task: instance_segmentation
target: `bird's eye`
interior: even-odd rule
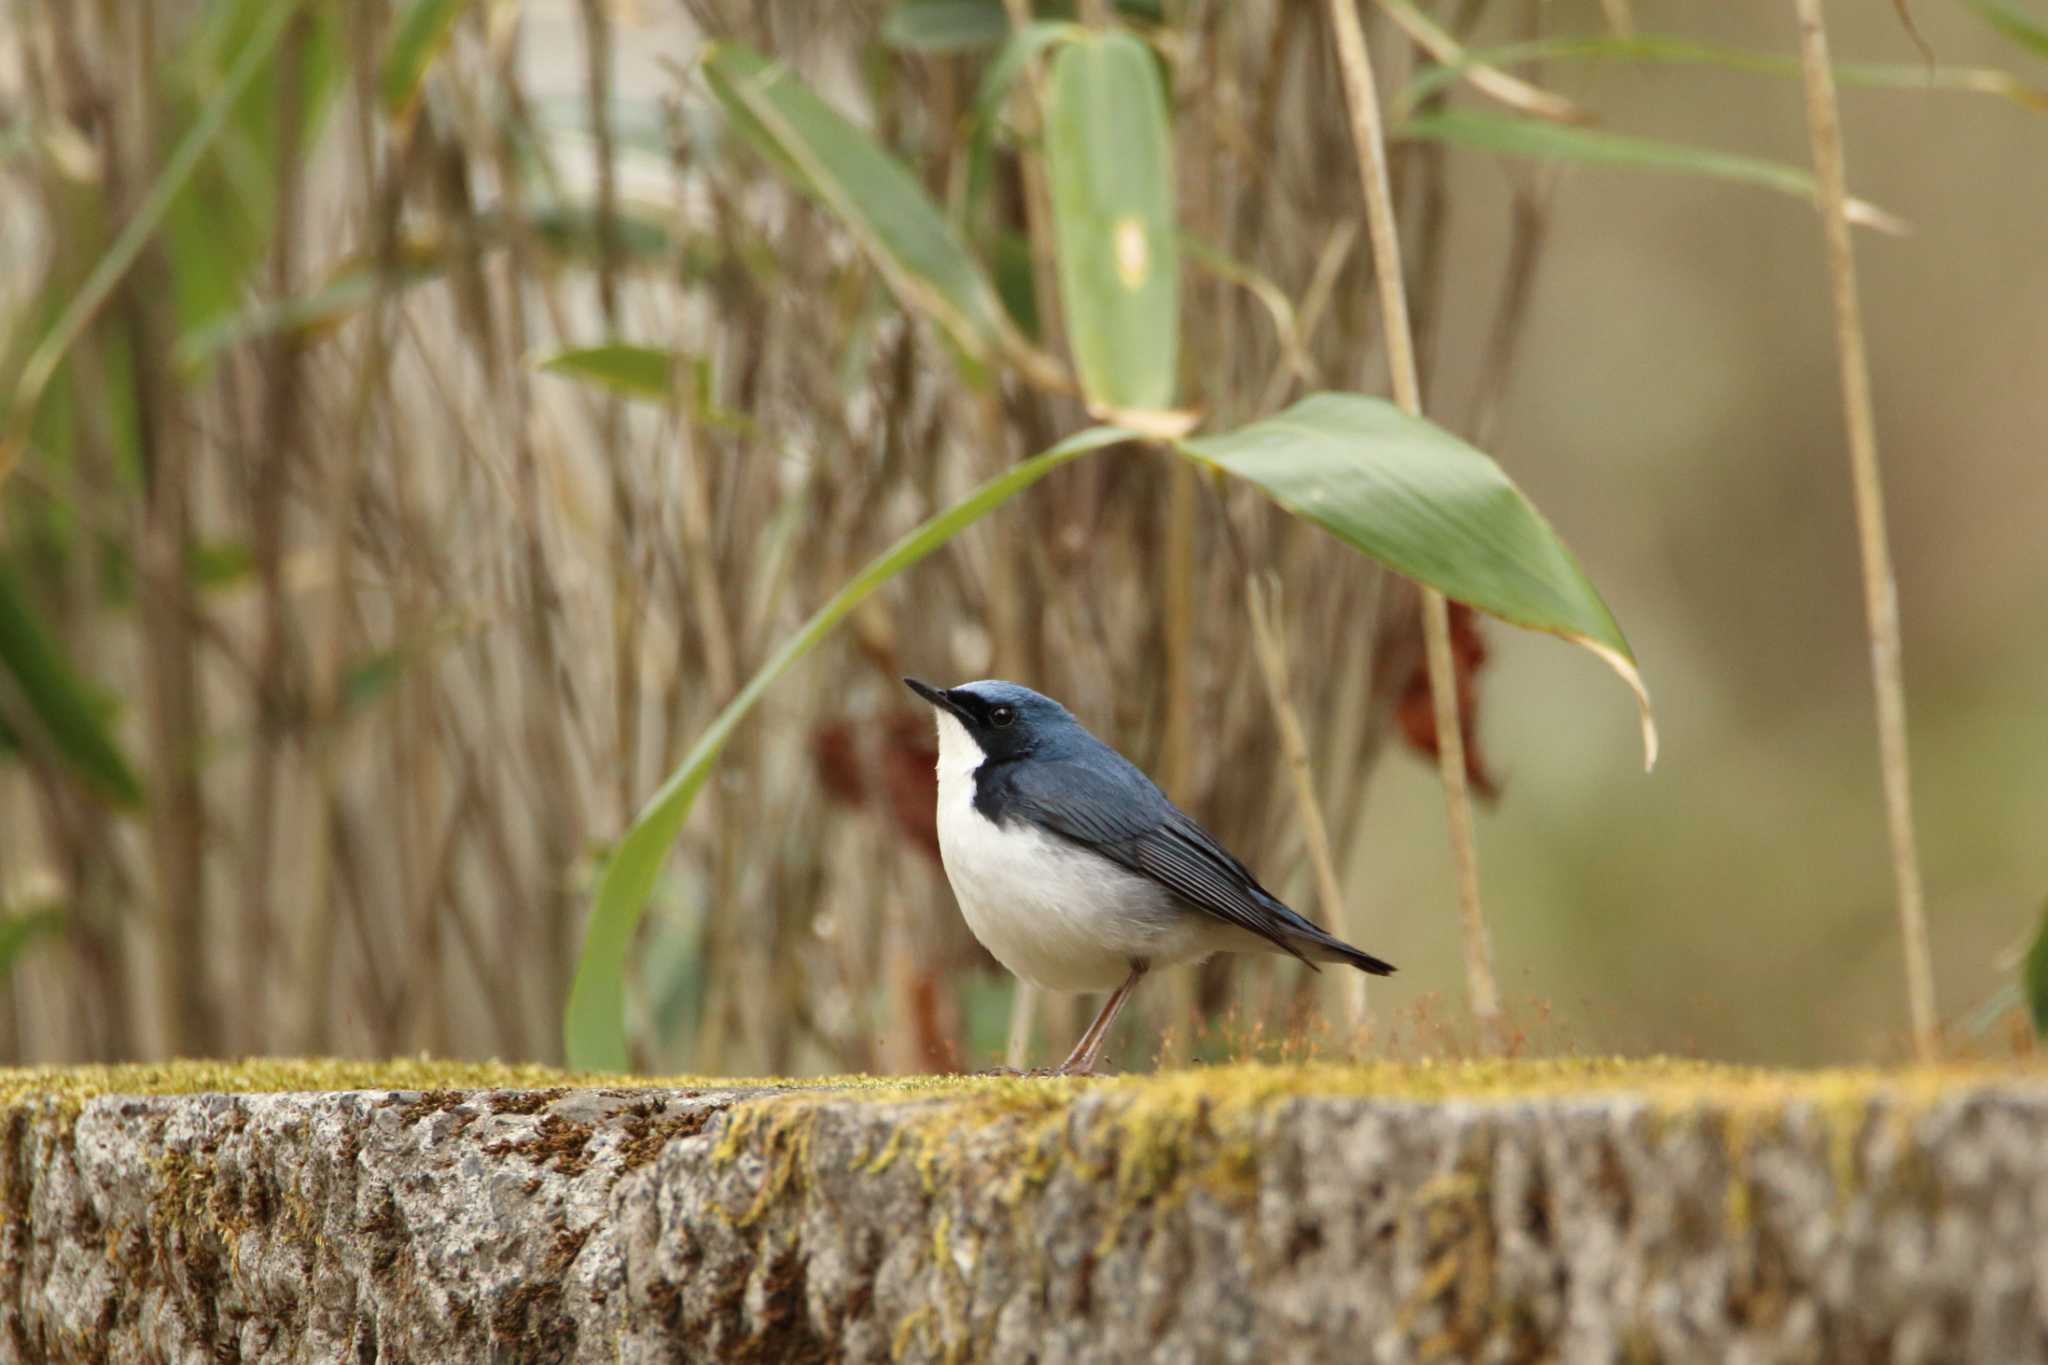
[[[1006,704],[993,707],[989,713],[990,723],[997,728],[1007,727],[1013,722],[1016,716],[1015,709]]]

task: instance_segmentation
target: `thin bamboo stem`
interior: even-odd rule
[[[1821,0],[1796,0],[1810,137],[1818,181],[1832,295],[1875,692],[1879,745],[1915,1052],[1923,1063],[1935,1061],[1938,1051],[1938,1015],[1912,813],[1907,730],[1896,583],[1888,547],[1871,384],[1850,229],[1843,140]]]
[[[1391,379],[1397,404],[1410,415],[1422,416],[1422,402],[1374,74],[1354,0],[1327,0],[1351,116],[1352,135],[1364,194]],[[1498,1031],[1499,1000],[1481,902],[1476,847],[1450,643],[1447,602],[1439,592],[1423,588],[1422,613],[1438,739],[1438,757],[1457,884],[1469,1003],[1489,1047]]]
[[[1362,936],[1341,889],[1326,824],[1316,792],[1306,737],[1291,696],[1284,628],[1276,589],[1269,589],[1256,574],[1247,577],[1247,590],[1257,656],[1270,703],[1274,711],[1303,826],[1305,842],[1323,910],[1322,920],[1341,938],[1356,944]],[[1348,1031],[1356,1037],[1366,1024],[1368,1005],[1365,974],[1345,971],[1340,978]]]

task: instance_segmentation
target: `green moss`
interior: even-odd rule
[[[382,1062],[274,1059],[0,1070],[0,1110],[40,1109],[70,1116],[85,1099],[104,1094],[382,1090],[407,1092],[406,1116],[420,1119],[459,1103],[468,1089],[532,1092],[501,1098],[497,1107],[523,1108],[540,1093],[552,1100],[571,1088],[755,1088],[782,1092],[732,1106],[714,1156],[724,1162],[746,1151],[767,1160],[770,1170],[752,1207],[731,1212],[737,1223],[749,1224],[809,1168],[809,1127],[826,1107],[853,1101],[905,1105],[903,1122],[860,1166],[874,1174],[910,1158],[928,1190],[954,1177],[966,1145],[985,1130],[1002,1129],[1008,1198],[1021,1200],[1062,1165],[1076,1165],[1113,1185],[1124,1207],[1176,1199],[1194,1184],[1225,1198],[1249,1193],[1256,1182],[1261,1117],[1274,1105],[1299,1096],[1369,1098],[1403,1103],[1460,1102],[1505,1103],[1562,1096],[1630,1093],[1666,1120],[1708,1107],[1725,1113],[1731,1157],[1740,1153],[1757,1123],[1773,1123],[1791,1103],[1814,1104],[1830,1125],[1831,1155],[1840,1180],[1852,1180],[1857,1127],[1872,1095],[1888,1092],[1913,1110],[1956,1088],[2009,1080],[2048,1080],[2048,1067],[1974,1064],[1937,1068],[1780,1071],[1668,1059],[1587,1058],[1366,1064],[1236,1065],[1106,1079],[986,1077],[827,1077],[808,1080],[579,1075],[537,1066],[415,1059]],[[589,1130],[563,1121],[526,1155],[564,1170],[583,1160]],[[1102,1101],[1102,1115],[1075,1147],[1066,1135],[1068,1109],[1085,1094]],[[635,1156],[647,1160],[666,1139],[692,1131],[692,1120],[646,1125]],[[1730,1189],[1730,1222],[1741,1223],[1745,1191]]]

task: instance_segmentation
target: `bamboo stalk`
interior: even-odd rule
[[[1354,923],[1337,875],[1325,819],[1316,793],[1306,737],[1291,696],[1284,626],[1281,618],[1277,588],[1269,590],[1255,573],[1247,576],[1246,585],[1258,661],[1279,730],[1284,758],[1291,776],[1304,829],[1304,838],[1323,910],[1322,919],[1340,937],[1356,944],[1362,939],[1361,926]],[[1340,976],[1347,1028],[1351,1036],[1359,1037],[1367,1019],[1366,975],[1347,971]]]
[[[250,1052],[262,1051],[269,1036],[268,1019],[273,973],[275,918],[271,910],[283,734],[282,718],[290,632],[283,564],[288,465],[303,443],[300,350],[297,338],[282,333],[267,347],[262,403],[263,448],[252,456],[250,500],[251,542],[261,594],[254,686],[254,733],[243,809],[245,831],[240,880],[241,916],[240,1015],[234,1034]],[[269,279],[270,296],[282,302],[296,293],[301,231],[303,82],[301,78],[310,27],[301,13],[282,40],[277,81],[274,223]]]
[[[1013,1070],[1024,1070],[1029,1060],[1034,1034],[1040,994],[1038,988],[1018,977],[1015,983],[1005,1048],[1005,1066]]]
[[[1376,87],[1366,42],[1353,0],[1327,0],[1351,116],[1352,134],[1365,201],[1391,378],[1397,404],[1410,415],[1422,416],[1421,392],[1411,330]],[[1425,586],[1421,597],[1430,682],[1437,726],[1439,766],[1456,877],[1469,1003],[1489,1047],[1499,1023],[1498,992],[1481,902],[1476,847],[1450,643],[1447,603],[1441,594]]]
[[[1819,198],[1830,277],[1876,703],[1878,736],[1915,1053],[1923,1063],[1935,1061],[1938,1053],[1938,1015],[1912,813],[1908,745],[1896,584],[1888,547],[1871,384],[1849,222],[1844,149],[1821,0],[1796,0],[1810,138],[1820,190]]]

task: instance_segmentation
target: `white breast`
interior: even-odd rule
[[[1103,991],[1120,985],[1137,959],[1158,966],[1205,956],[1223,945],[1202,918],[1175,904],[1162,887],[1093,853],[1021,821],[1000,827],[974,808],[975,773],[985,756],[954,715],[938,711],[938,833],[944,867],[971,931],[1009,971],[1044,988],[1069,991]]]

